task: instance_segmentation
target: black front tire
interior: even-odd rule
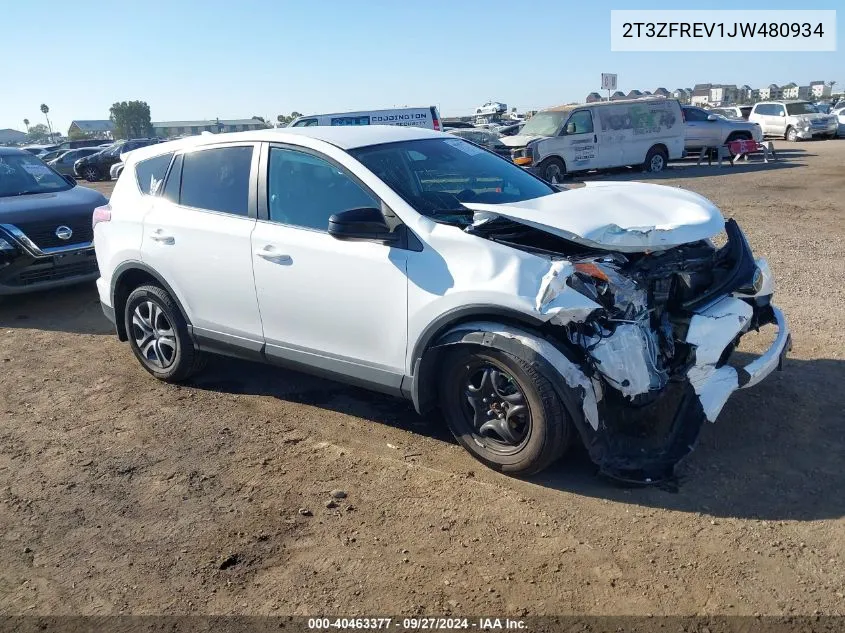
[[[541,162],[537,170],[537,175],[548,183],[557,184],[561,184],[566,174],[566,169],[564,161],[557,157],[549,157]]]
[[[92,166],[85,166],[82,171],[82,175],[86,181],[91,182],[95,182],[101,180],[101,173],[98,167]]]
[[[123,318],[130,345],[137,359],[147,371],[158,379],[167,382],[181,382],[200,371],[204,364],[204,356],[196,349],[190,336],[186,321],[175,301],[163,288],[155,285],[145,285],[137,288],[129,295],[125,306]]]
[[[668,160],[668,156],[665,150],[656,146],[650,149],[646,156],[643,166],[643,171],[650,173],[659,173],[665,170]]]
[[[440,408],[451,431],[457,440],[472,456],[492,469],[514,476],[529,476],[542,471],[565,453],[571,443],[573,426],[551,383],[527,362],[500,350],[470,346],[460,346],[447,352],[441,366],[439,390]],[[473,413],[469,403],[467,387],[471,379],[470,374],[480,366],[488,366],[506,374],[522,394],[530,416],[528,427],[522,431],[520,440],[509,445],[478,432],[473,420]]]

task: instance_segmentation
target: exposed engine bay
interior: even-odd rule
[[[478,223],[467,231],[491,240],[550,258],[557,277],[548,282],[537,306],[541,309],[571,290],[599,306],[587,314],[572,312],[569,321],[558,317],[544,332],[590,382],[593,393],[582,393],[585,421],[579,429],[591,456],[604,472],[621,479],[652,482],[665,478],[677,462],[692,450],[704,420],[714,421],[731,392],[757,378],[726,364],[743,333],[770,323],[785,326],[778,310],[771,305],[772,279],[764,260],[755,261],[742,231],[732,219],[724,224],[728,242],[718,249],[709,238],[653,252],[621,252],[592,248],[507,218],[494,218]],[[765,358],[766,374],[779,362],[790,344],[786,333],[774,358]],[[594,398],[596,415],[591,417],[586,404]]]

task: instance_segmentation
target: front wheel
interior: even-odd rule
[[[562,182],[566,172],[566,168],[564,162],[560,158],[554,157],[549,157],[540,163],[537,171],[540,178],[552,184],[558,184]]]
[[[544,469],[565,452],[571,440],[572,427],[564,408],[550,382],[526,362],[501,350],[462,346],[450,351],[443,362],[439,387],[440,406],[449,427],[458,442],[477,459],[489,467],[507,474],[522,476],[534,474]]]
[[[95,182],[100,180],[101,176],[100,172],[98,168],[94,166],[85,166],[82,171],[82,175],[86,181],[91,182]]]
[[[668,159],[666,151],[659,147],[652,147],[646,156],[643,166],[644,171],[652,173],[658,173],[663,171],[667,165]]]
[[[792,142],[797,142],[798,138],[797,130],[793,127],[789,127],[786,132],[786,140]]]
[[[131,348],[137,359],[148,372],[160,380],[168,382],[178,382],[186,379],[201,369],[202,355],[195,348],[191,339],[185,319],[172,297],[163,288],[153,285],[145,285],[137,288],[128,296],[124,312],[125,326]]]

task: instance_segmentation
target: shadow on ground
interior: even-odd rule
[[[112,326],[104,316],[101,309],[98,294],[94,283],[87,283],[59,289],[29,294],[0,297],[0,329],[7,328],[34,329],[81,334],[108,334],[113,332]]]
[[[812,520],[845,517],[845,469],[841,468],[845,460],[845,402],[839,385],[845,370],[844,361],[823,359],[810,361],[788,360],[783,372],[776,373],[752,389],[736,392],[715,424],[705,425],[696,450],[678,468],[674,487],[623,487],[596,475],[596,470],[580,446],[557,464],[530,481],[546,488],[644,506],[709,514],[713,516],[775,520]],[[193,387],[231,393],[262,395],[329,409],[427,436],[445,442],[454,442],[437,415],[421,419],[405,401],[282,369],[242,361],[215,359],[207,371],[194,382]],[[748,363],[752,356],[740,360]]]

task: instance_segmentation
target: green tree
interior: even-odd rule
[[[24,118],[23,121],[25,125],[27,132],[29,132],[29,126],[30,122],[28,118]]]
[[[68,138],[71,140],[79,140],[84,139],[93,138],[92,135],[74,127],[68,130]]]
[[[148,137],[152,135],[152,128],[149,105],[143,101],[125,101],[114,103],[110,109],[110,119],[114,125],[114,139],[127,139]]]
[[[298,112],[294,111],[289,115],[283,115],[281,114],[277,116],[277,120],[281,125],[286,126],[287,125],[297,118],[302,116],[302,114]]]
[[[39,123],[33,126],[28,129],[27,137],[30,142],[39,142],[46,141],[49,137],[50,129],[44,124]]]
[[[42,103],[40,106],[40,110],[45,116],[47,123],[48,131],[52,136],[52,129],[48,114],[49,112],[49,107],[45,104]]]

